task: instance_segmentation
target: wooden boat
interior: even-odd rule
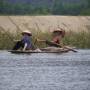
[[[21,53],[25,54],[36,53],[65,53],[71,51],[67,49],[55,48],[51,49],[53,48],[42,48],[38,50],[29,50],[25,51],[19,50],[9,50],[8,52],[14,53],[17,54],[23,54]]]

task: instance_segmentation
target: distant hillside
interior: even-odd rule
[[[59,15],[90,15],[90,0],[0,0],[0,14],[13,14],[24,15],[22,14],[27,15],[25,14],[32,15],[41,15],[39,14],[46,15],[50,14]]]

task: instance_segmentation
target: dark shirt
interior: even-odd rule
[[[26,35],[24,35],[22,39],[23,40],[21,40],[24,45],[27,44],[27,48],[25,49],[31,49],[32,47],[32,41],[30,36]]]

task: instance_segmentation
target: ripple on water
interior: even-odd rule
[[[90,50],[79,50],[79,52],[78,53],[68,52],[70,53],[58,54],[29,54],[31,55],[24,54],[22,55],[12,54],[6,51],[0,51],[0,90],[90,90]]]

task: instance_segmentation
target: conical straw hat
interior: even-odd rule
[[[21,33],[23,34],[27,34],[31,36],[32,34],[30,31],[26,30],[25,30]]]

